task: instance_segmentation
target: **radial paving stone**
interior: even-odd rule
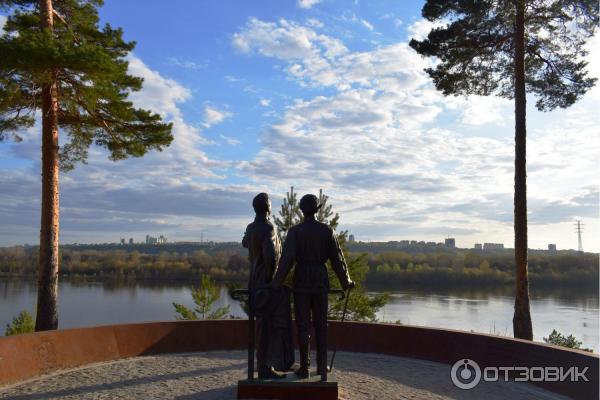
[[[44,376],[0,389],[0,399],[28,400],[47,399],[203,399],[235,399],[237,381],[246,377],[246,351],[214,351],[212,352],[169,354],[133,358],[97,364]],[[450,379],[450,366],[443,364],[414,359],[374,354],[339,352],[336,358],[336,375],[339,382],[341,399],[536,399],[565,399],[552,393],[524,383],[482,382],[472,390],[462,390],[454,387]]]

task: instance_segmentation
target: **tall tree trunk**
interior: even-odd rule
[[[58,108],[56,72],[52,71],[48,80],[42,87],[42,190],[41,213],[40,245],[38,279],[38,294],[36,324],[35,331],[57,329],[58,325],[57,300],[58,290],[59,252],[59,164],[58,125]],[[40,0],[41,28],[52,32],[53,26],[53,13],[52,0]]]
[[[526,167],[526,104],[524,48],[525,44],[525,36],[524,21],[525,7],[524,0],[516,0],[515,51],[515,174],[514,201],[514,218],[516,281],[515,307],[513,321],[514,336],[518,338],[532,340],[533,338],[530,312],[527,255],[528,250],[527,227]]]

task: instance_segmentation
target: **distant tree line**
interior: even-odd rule
[[[217,251],[229,251],[236,252],[242,255],[247,255],[247,249],[244,249],[239,242],[215,242],[210,241],[206,242],[172,242],[164,244],[148,244],[144,243],[124,244],[115,243],[81,244],[65,244],[60,246],[61,250],[69,249],[72,250],[96,250],[100,251],[117,250],[122,250],[126,252],[130,252],[137,251],[143,254],[158,254],[162,252],[177,253],[192,253],[199,250],[212,254]]]
[[[99,250],[70,246],[61,248],[61,275],[94,279],[128,278],[135,279],[166,279],[195,280],[204,275],[220,281],[244,281],[248,278],[249,265],[247,257],[240,244],[223,246],[215,246],[189,252],[166,251],[148,254],[136,250],[128,251],[121,249]],[[502,284],[514,281],[515,262],[511,251],[492,253],[472,251],[447,251],[410,253],[396,250],[382,252],[350,253],[348,258],[353,259],[360,257],[365,265],[365,283],[414,284],[431,285],[478,284]],[[554,255],[535,252],[529,256],[529,271],[531,280],[536,284],[561,285],[598,285],[598,254],[563,252]],[[35,247],[0,247],[0,274],[6,276],[32,276],[37,273],[38,253]]]
[[[478,252],[474,251],[429,253],[408,253],[400,251],[390,251],[368,255],[369,272],[367,276],[367,282],[402,284],[444,285],[463,284],[500,284],[514,282],[515,260],[511,251],[492,253]],[[562,285],[568,284],[577,285],[598,285],[599,270],[598,265],[598,254],[588,253],[581,254],[573,253],[555,254],[534,254],[529,255],[528,264],[529,276],[533,284]]]
[[[162,252],[155,254],[144,254],[137,251],[113,250],[77,250],[72,249],[61,249],[61,275],[83,277],[95,279],[122,278],[151,279],[196,279],[204,274],[218,280],[242,280],[247,278],[249,266],[247,258],[234,251],[216,251],[211,254],[203,250],[199,250],[189,253]],[[35,275],[37,271],[37,250],[20,247],[0,248],[0,274],[7,276],[18,276]]]

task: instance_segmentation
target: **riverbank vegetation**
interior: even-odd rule
[[[369,268],[368,281],[374,283],[439,285],[440,286],[462,284],[501,284],[514,282],[515,261],[511,251],[488,253],[474,251],[412,254],[398,251],[392,251],[368,256]],[[528,262],[529,276],[533,285],[598,285],[598,255],[589,253],[582,254],[565,252],[564,254],[530,254]]]
[[[34,332],[35,323],[33,318],[31,314],[26,310],[22,310],[17,316],[13,318],[12,323],[6,325],[5,336],[9,336],[14,335]]]
[[[578,339],[571,334],[567,336],[562,334],[554,329],[547,338],[543,337],[544,342],[550,344],[589,352],[593,352],[593,349],[585,348],[581,347],[583,341],[576,340]]]
[[[115,245],[105,249],[101,247],[65,246],[61,248],[62,269],[60,274],[65,277],[98,279],[189,280],[197,281],[204,274],[218,281],[245,281],[248,276],[249,264],[243,248],[239,243],[190,247],[188,251],[156,251],[158,246],[151,247],[153,253],[144,252],[144,246],[121,248]],[[350,252],[348,258],[353,260],[361,255],[365,283],[377,284],[442,286],[465,285],[494,285],[509,284],[514,281],[514,258],[510,250],[494,253],[463,249],[422,251],[413,252],[392,249],[381,252]],[[598,254],[563,251],[553,254],[546,252],[532,252],[529,257],[529,273],[533,285],[575,285],[598,286]],[[37,247],[15,247],[0,248],[0,276],[35,276],[37,269]],[[369,246],[359,248],[364,251]],[[172,250],[165,245],[164,250]]]

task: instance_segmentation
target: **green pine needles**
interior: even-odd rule
[[[533,336],[529,302],[529,290],[527,260],[528,253],[526,169],[526,106],[528,92],[537,97],[536,106],[542,112],[571,106],[596,83],[596,79],[587,76],[585,56],[587,52],[584,46],[586,40],[593,35],[599,21],[597,0],[517,0],[509,1],[427,0],[422,10],[423,17],[430,21],[437,21],[444,26],[432,29],[424,40],[410,40],[410,46],[423,56],[437,57],[436,67],[425,70],[432,79],[435,87],[445,95],[496,95],[515,100],[515,157],[514,214],[516,281],[515,312],[513,320],[514,337],[531,340]]]
[[[577,338],[570,334],[567,337],[554,329],[547,338],[545,336],[543,339],[546,343],[558,346],[590,352],[593,352],[593,350],[588,348],[581,348],[582,342],[576,339]]]
[[[18,316],[14,317],[11,324],[7,324],[5,331],[5,336],[8,336],[34,332],[34,325],[35,325],[32,315],[26,310],[22,310]]]
[[[214,307],[214,303],[218,301],[220,297],[220,288],[208,275],[202,275],[199,287],[192,288],[191,292],[196,307],[192,310],[182,305],[174,302],[173,305],[177,314],[176,318],[179,320],[194,320],[221,319],[227,316],[230,311],[229,305],[224,307]]]
[[[150,150],[161,150],[172,142],[172,124],[162,122],[160,115],[135,107],[128,99],[129,94],[141,89],[143,80],[128,74],[128,55],[133,49],[136,43],[123,41],[123,30],[113,28],[108,24],[99,28],[98,8],[104,3],[100,0],[0,0],[0,9],[9,13],[0,42],[0,141],[11,138],[20,142],[19,130],[33,126],[37,120],[41,120],[42,183],[40,245],[36,331],[58,329],[59,222],[59,170],[70,170],[79,162],[86,163],[89,147],[93,144],[107,149],[111,160],[142,156]],[[69,137],[62,146],[61,130]]]
[[[108,23],[100,29],[97,8],[103,4],[102,0],[56,0],[52,1],[54,21],[52,29],[42,29],[40,1],[10,0],[0,0],[0,9],[11,12],[4,27],[5,32],[0,38],[0,133],[0,141],[9,138],[20,140],[18,130],[33,126],[42,104],[42,86],[56,82],[56,95],[58,103],[58,127],[66,132],[70,140],[60,148],[61,168],[67,170],[73,168],[76,162],[86,162],[89,146],[93,144],[107,148],[113,161],[131,156],[140,157],[150,150],[160,150],[172,142],[171,124],[162,122],[159,115],[146,110],[135,108],[127,98],[130,93],[141,89],[143,80],[128,74],[127,55],[134,49],[135,42],[124,42],[122,29],[113,29]]]
[[[426,69],[437,89],[448,95],[466,95],[473,94],[485,96],[493,94],[510,99],[514,98],[515,70],[515,38],[516,10],[515,1],[500,1],[428,0],[422,10],[423,17],[431,21],[439,21],[447,25],[432,30],[423,41],[411,39],[410,46],[422,55],[437,57],[440,62],[433,68]],[[527,92],[534,94],[537,98],[536,106],[539,110],[548,111],[557,107],[566,108],[574,103],[595,84],[596,79],[588,77],[586,69],[587,62],[582,59],[587,53],[584,46],[587,39],[592,36],[598,25],[598,0],[527,0],[522,2],[524,9],[525,44],[524,49],[526,84]]]

